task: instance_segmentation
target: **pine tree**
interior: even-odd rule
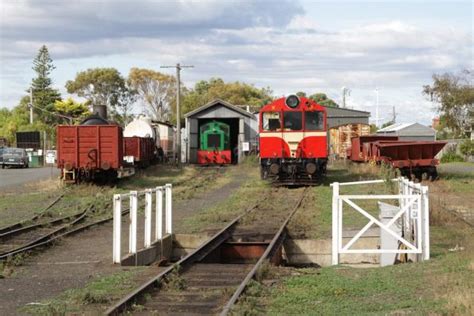
[[[53,62],[49,54],[48,49],[44,44],[39,50],[38,54],[34,60],[32,69],[36,72],[37,76],[32,79],[33,97],[33,103],[35,107],[35,110],[40,120],[48,124],[52,124],[57,122],[58,118],[52,114],[51,114],[55,109],[54,105],[56,100],[61,100],[60,94],[57,90],[52,88],[52,81],[50,77],[51,72],[55,69]]]

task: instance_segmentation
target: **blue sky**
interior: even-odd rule
[[[428,125],[435,114],[434,105],[421,95],[422,86],[430,83],[432,73],[458,72],[464,68],[473,68],[473,3],[469,1],[245,1],[160,1],[88,0],[66,1],[1,0],[0,8],[0,106],[11,108],[16,105],[34,76],[31,65],[33,59],[42,43],[48,46],[56,68],[52,75],[55,86],[67,97],[63,84],[78,72],[92,67],[116,67],[125,77],[131,67],[145,67],[159,70],[160,65],[178,63],[193,64],[196,68],[183,70],[182,79],[189,88],[198,80],[220,77],[227,81],[244,81],[259,87],[270,86],[278,96],[302,90],[309,93],[324,92],[339,102],[341,87],[346,86],[352,90],[347,102],[349,107],[370,111],[375,118],[375,87],[379,90],[381,123],[390,118],[392,106],[396,107],[399,122],[417,121]]]

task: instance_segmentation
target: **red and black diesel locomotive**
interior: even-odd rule
[[[261,179],[272,179],[284,184],[309,184],[316,183],[319,177],[325,174],[328,157],[326,111],[324,107],[307,98],[291,95],[285,98],[278,99],[264,106],[259,112],[259,144],[261,171]]]

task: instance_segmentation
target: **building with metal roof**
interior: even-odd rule
[[[436,134],[435,130],[427,126],[417,123],[395,123],[395,124],[388,126],[377,131],[377,135],[398,136],[400,140],[423,141],[432,141],[436,140]]]
[[[216,99],[184,115],[185,119],[185,145],[186,150],[185,154],[187,163],[197,163],[200,140],[199,132],[201,125],[213,120],[217,120],[228,124],[230,128],[230,143],[233,154],[232,161],[235,163],[240,162],[243,156],[244,152],[250,149],[256,145],[258,129],[257,116],[225,101]]]
[[[369,125],[370,112],[363,111],[345,108],[325,107],[327,112],[327,123],[328,129],[340,126],[351,124],[360,124]]]

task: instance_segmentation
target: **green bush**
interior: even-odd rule
[[[473,156],[474,154],[474,142],[473,140],[465,139],[460,145],[460,152],[464,155],[469,156]]]
[[[447,151],[441,158],[441,163],[458,162],[462,162],[464,161],[463,157],[457,154],[456,155],[456,151],[451,149],[452,150]]]

